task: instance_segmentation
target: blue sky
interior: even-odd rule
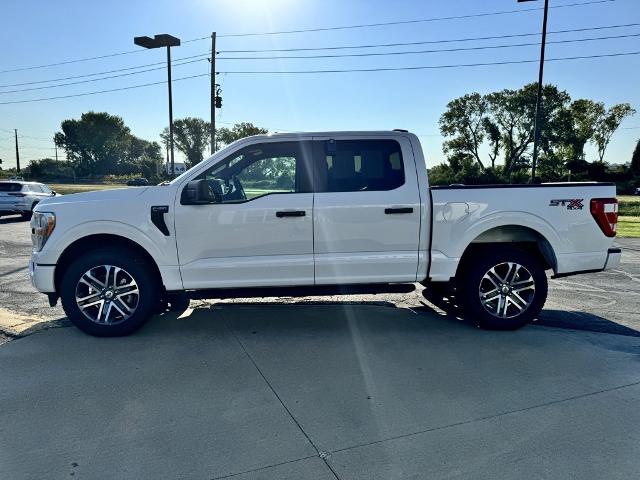
[[[393,0],[199,0],[59,1],[4,0],[2,17],[0,71],[135,50],[135,53],[79,63],[0,74],[0,85],[39,81],[112,70],[165,61],[165,51],[136,49],[133,36],[169,33],[186,40],[207,36],[214,30],[218,32],[217,50],[319,47],[436,40],[539,32],[541,25],[541,11],[386,26],[305,33],[235,37],[222,35],[390,22],[536,8],[542,6],[542,1],[518,4],[515,0]],[[484,93],[505,88],[516,88],[537,79],[537,63],[515,65],[362,73],[308,74],[220,74],[217,81],[222,84],[223,107],[216,115],[220,126],[246,120],[273,130],[353,130],[406,128],[421,136],[430,167],[444,160],[437,122],[449,100],[473,91]],[[0,155],[6,168],[15,165],[12,135],[14,127],[19,129],[22,162],[53,154],[52,137],[63,119],[76,118],[88,110],[103,111],[122,116],[135,135],[154,141],[168,123],[166,84],[124,91],[41,102],[0,105]],[[353,58],[242,60],[222,59],[234,54],[219,53],[218,72],[267,70],[271,71],[393,67],[477,63],[539,58],[539,46],[526,46],[501,49]],[[638,80],[640,55],[547,63],[544,81],[556,84],[576,98],[592,98],[609,104],[629,102],[640,111]],[[549,31],[640,22],[640,1],[618,0],[610,2],[550,9]],[[167,77],[164,69],[77,85],[23,92],[0,93],[0,102],[82,93],[161,81]],[[174,82],[174,118],[193,116],[209,118],[209,77]],[[548,45],[547,58],[640,51],[640,36],[589,42]],[[640,114],[627,120],[615,136],[605,159],[612,163],[628,162],[640,132]],[[344,53],[385,52],[537,42],[539,36],[448,44],[338,51]],[[640,26],[608,30],[550,35],[549,41],[567,39],[640,33]],[[210,40],[187,41],[173,51],[173,60],[209,52]],[[208,73],[208,63],[206,59],[174,68],[174,78]],[[552,7],[594,0],[551,0]],[[0,92],[48,84],[0,88]],[[595,159],[595,152],[590,148],[587,159]]]

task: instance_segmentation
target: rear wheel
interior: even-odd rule
[[[141,326],[148,320],[157,301],[157,282],[149,265],[133,253],[126,250],[105,249],[94,251],[74,261],[65,271],[60,289],[62,305],[71,322],[86,333],[96,336],[121,336],[130,334]]]
[[[538,258],[527,251],[509,247],[489,247],[462,268],[462,272],[458,281],[461,291],[458,297],[467,316],[483,328],[498,330],[514,330],[525,325],[538,316],[546,300],[548,286],[544,266]]]

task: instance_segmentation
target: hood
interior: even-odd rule
[[[126,200],[141,196],[148,188],[135,187],[133,188],[119,188],[78,193],[52,197],[43,200],[36,206],[36,210],[42,210],[42,207],[46,206],[70,204],[75,204],[93,202],[110,202]]]

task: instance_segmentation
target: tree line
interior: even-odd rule
[[[430,169],[430,183],[435,184],[525,183],[530,181],[537,83],[532,83],[517,89],[507,89],[486,94],[470,93],[449,102],[439,121],[440,131],[444,139],[442,146],[447,161]],[[540,181],[590,180],[618,182],[621,191],[633,190],[640,181],[640,140],[630,164],[608,165],[605,161],[605,154],[613,136],[625,118],[635,114],[635,110],[626,102],[607,108],[604,103],[588,99],[572,99],[569,94],[552,84],[543,87],[543,103],[537,172]],[[68,161],[58,162],[49,158],[31,161],[26,173],[33,178],[86,178],[113,175],[122,177],[143,176],[152,180],[166,178],[165,161],[169,135],[168,126],[160,134],[161,142],[150,141],[134,136],[121,117],[104,112],[90,112],[83,113],[80,118],[64,120],[54,138],[56,145],[64,150]],[[183,154],[188,168],[202,161],[208,152],[210,144],[210,123],[200,118],[188,117],[174,121],[174,148]],[[221,147],[246,136],[268,133],[266,129],[247,123],[239,123],[230,128],[216,128],[216,147]],[[587,161],[585,151],[587,145],[594,145],[598,159]]]
[[[519,89],[507,89],[482,95],[478,93],[471,93],[450,101],[439,121],[440,131],[445,138],[442,149],[448,161],[431,169],[431,181],[438,184],[457,183],[491,183],[524,182],[529,181],[534,133],[537,83],[531,83]],[[537,168],[540,181],[585,180],[601,180],[609,171],[614,177],[619,167],[610,167],[604,163],[605,155],[613,135],[625,118],[635,114],[635,110],[627,102],[606,108],[604,103],[586,99],[572,100],[570,94],[554,85],[544,85],[543,90],[543,105],[540,126],[539,154]],[[588,144],[594,144],[598,156],[597,160],[588,163],[584,151]]]

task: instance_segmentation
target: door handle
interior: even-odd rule
[[[385,214],[406,214],[413,213],[413,208],[411,207],[400,207],[396,208],[386,208],[385,210]]]
[[[276,213],[276,217],[280,218],[287,217],[302,217],[306,215],[306,211],[277,211]]]

